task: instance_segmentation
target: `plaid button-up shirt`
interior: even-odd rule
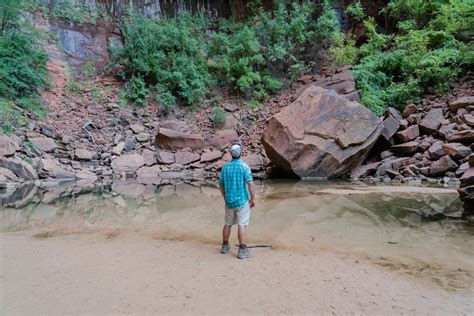
[[[253,180],[250,167],[246,163],[239,159],[233,159],[233,160],[225,164],[222,169],[219,179],[219,185],[224,188],[226,206],[229,208],[237,208],[242,206],[249,201],[249,194],[247,188],[247,183]]]

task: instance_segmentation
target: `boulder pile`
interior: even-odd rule
[[[407,104],[402,113],[393,108],[389,108],[385,113],[381,135],[367,161],[364,165],[352,170],[351,177],[355,179],[363,178],[378,181],[445,183],[458,184],[461,177],[469,168],[469,157],[474,149],[474,85],[471,77],[466,77],[452,92],[442,97],[431,96],[426,98],[418,104],[412,103]]]

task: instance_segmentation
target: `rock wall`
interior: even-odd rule
[[[91,63],[100,74],[105,68],[109,61],[109,48],[119,47],[123,45],[120,32],[115,22],[122,16],[131,4],[137,13],[150,18],[165,18],[175,17],[187,13],[201,13],[213,18],[227,18],[231,14],[229,1],[219,0],[136,0],[130,1],[120,0],[48,0],[49,8],[53,11],[55,6],[64,6],[65,2],[83,5],[91,10],[110,17],[109,19],[98,18],[96,23],[77,23],[61,18],[54,18],[46,19],[39,11],[35,15],[34,19],[36,26],[56,35],[61,50],[48,51],[50,58],[66,61],[71,65],[75,76],[80,77],[83,73],[83,66],[87,63]]]
[[[76,3],[80,3],[95,9],[102,9],[113,18],[119,18],[125,13],[131,4],[136,12],[150,18],[166,18],[175,17],[187,13],[201,13],[214,18],[225,17],[230,17],[230,8],[229,1],[221,0],[65,0],[48,0],[49,6],[60,5],[65,2]]]

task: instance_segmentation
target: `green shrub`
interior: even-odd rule
[[[209,53],[210,61],[209,66],[212,73],[222,85],[230,85],[236,90],[244,93],[247,98],[253,97],[254,92],[258,90],[264,89],[262,75],[260,71],[264,63],[264,59],[261,53],[261,47],[258,41],[254,30],[246,26],[236,30],[234,34],[216,33],[212,35],[209,47]]]
[[[85,62],[83,66],[82,67],[82,72],[83,76],[87,79],[92,79],[96,74],[96,63],[94,60],[90,60],[86,62]]]
[[[362,98],[362,103],[377,114],[381,114],[387,106],[403,107],[407,100],[417,100],[425,93],[440,93],[449,89],[451,82],[457,78],[474,64],[472,42],[465,43],[461,40],[468,34],[472,34],[474,28],[473,3],[468,0],[446,1],[399,0],[390,2],[384,12],[397,27],[397,32],[392,34],[383,34],[379,31],[374,19],[369,17],[364,23],[367,29],[368,40],[356,50],[354,73]],[[339,40],[337,47],[332,51],[337,61],[342,59],[340,56],[353,51],[353,42]]]
[[[41,34],[32,27],[28,20],[21,16],[21,10],[28,7],[30,1],[22,0],[0,0],[0,7],[0,128],[7,133],[12,132],[16,127],[25,125],[28,121],[24,114],[29,112],[32,117],[43,118],[47,115],[41,104],[37,89],[44,88],[47,84],[48,72],[46,66],[48,59],[39,42]]]
[[[315,34],[315,24],[312,19],[312,15],[314,12],[314,6],[308,3],[301,4],[297,2],[287,1],[279,1],[275,10],[271,12],[262,12],[256,25],[257,32],[261,44],[264,57],[270,73],[273,77],[284,79],[288,78],[293,80],[305,72],[312,66],[308,57],[308,51],[312,45]]]
[[[215,127],[221,127],[225,124],[226,120],[226,113],[219,107],[214,107],[212,111],[211,117],[211,121],[212,121]]]
[[[210,80],[207,70],[204,31],[208,21],[199,16],[186,16],[174,19],[152,20],[131,13],[122,20],[122,29],[124,34],[125,44],[123,48],[114,51],[114,63],[123,65],[120,75],[127,80],[127,97],[136,104],[143,104],[146,95],[153,91],[163,95],[156,98],[169,108],[176,102],[181,102],[186,105],[197,105],[206,94]]]
[[[41,49],[32,36],[15,31],[11,34],[6,34],[0,37],[0,96],[7,98],[16,98],[26,96],[32,94],[36,94],[37,89],[45,86],[47,82],[47,77],[48,73],[46,68],[47,56]]]
[[[83,90],[83,86],[78,82],[74,80],[71,80],[65,85],[65,89],[70,92],[77,95],[78,94]]]
[[[336,32],[333,36],[334,43],[334,47],[331,48],[330,51],[333,57],[334,62],[336,67],[343,65],[351,65],[355,61],[357,54],[357,49],[355,45],[355,41],[354,36],[346,35],[342,32]]]
[[[346,8],[346,13],[350,15],[350,17],[359,22],[364,20],[365,14],[365,13],[363,8],[359,0],[354,3],[350,5]]]

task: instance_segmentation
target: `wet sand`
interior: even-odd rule
[[[1,303],[1,314],[7,315],[124,314],[355,314],[389,315],[400,314],[460,315],[472,313],[474,307],[472,286],[454,290],[445,288],[426,279],[401,273],[352,255],[323,251],[307,255],[289,250],[254,249],[254,258],[241,260],[235,258],[235,248],[230,255],[219,255],[217,245],[185,241],[166,241],[138,232],[115,235],[102,233],[43,236],[25,232],[1,233]],[[464,280],[468,284],[473,280]]]

